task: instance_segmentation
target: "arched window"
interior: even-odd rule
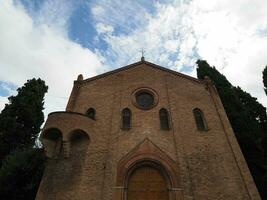
[[[92,119],[95,120],[95,118],[96,112],[94,108],[89,108],[86,113],[87,116]]]
[[[130,129],[131,127],[131,110],[128,108],[124,108],[122,111],[122,129]]]
[[[193,112],[197,127],[198,130],[203,131],[207,130],[207,126],[205,121],[203,113],[199,108],[195,108],[194,110],[193,108]]]
[[[169,116],[168,112],[165,108],[161,108],[159,112],[160,123],[161,129],[165,130],[169,130],[170,129],[169,122]]]

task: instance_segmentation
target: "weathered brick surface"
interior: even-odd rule
[[[57,128],[62,132],[64,147],[57,159],[52,159],[48,162],[45,173],[36,198],[37,200],[58,199],[100,200],[123,199],[123,194],[126,190],[124,185],[118,182],[118,175],[124,176],[121,171],[117,171],[119,162],[135,151],[145,141],[149,141],[173,161],[179,182],[178,188],[171,188],[171,199],[194,199],[198,200],[231,199],[260,199],[257,190],[249,172],[215,88],[207,82],[193,79],[158,68],[147,62],[140,62],[115,73],[93,79],[76,81],[66,110],[84,114],[88,108],[93,107],[96,111],[96,121],[77,114],[57,113],[50,115],[44,129],[44,135],[52,128]],[[156,106],[149,110],[142,110],[133,105],[133,93],[139,88],[149,88],[155,91],[159,101]],[[73,142],[70,138],[72,133],[78,129],[84,131],[89,137],[89,143],[81,143],[82,147],[74,154]],[[197,107],[203,111],[208,127],[208,131],[201,132],[197,130],[192,110]],[[121,130],[121,111],[126,107],[132,110],[132,125],[130,130]],[[160,130],[159,112],[160,108],[165,108],[169,111],[171,130]],[[148,149],[148,156],[153,156],[153,151]],[[63,156],[68,154],[67,147],[69,147],[69,156]]]

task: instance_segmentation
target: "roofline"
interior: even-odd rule
[[[118,72],[124,71],[136,66],[140,65],[141,64],[146,64],[157,69],[173,74],[180,77],[185,78],[198,83],[203,83],[203,81],[185,74],[183,74],[179,72],[166,68],[150,62],[146,61],[141,61],[131,64],[127,65],[120,68],[118,68],[114,70],[101,74],[98,75],[81,81],[75,80],[74,83],[76,83],[80,85],[82,85],[89,82],[106,77],[107,76],[114,74]]]
[[[165,71],[171,73],[175,75],[180,76],[184,78],[189,79],[196,82],[200,83],[204,82],[202,80],[198,79],[182,73],[169,69],[153,63],[147,61],[143,61],[147,64],[150,65],[159,69],[163,71]]]

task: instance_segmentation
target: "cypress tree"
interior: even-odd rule
[[[264,90],[267,96],[267,66],[266,66],[262,73],[263,74],[263,78]],[[265,153],[265,157],[267,161],[267,134],[266,134],[262,141],[262,145]],[[267,129],[267,128],[265,129],[266,131]]]
[[[0,115],[0,163],[4,158],[4,157],[14,150],[19,147],[22,148],[29,145],[33,146],[38,135],[40,131],[41,126],[44,121],[44,116],[43,111],[44,107],[44,96],[48,89],[43,80],[33,78],[35,79],[28,80],[22,87],[17,89],[17,95],[9,97],[9,102],[2,111]]]
[[[263,75],[263,79],[264,89],[267,96],[267,66],[266,66],[262,73]]]
[[[12,152],[11,154],[7,155],[3,162],[3,164],[0,170],[0,199],[7,200],[34,200],[40,183],[45,165],[45,158],[43,150],[44,149],[32,148],[29,147],[21,149],[19,148]]]
[[[266,134],[267,126],[267,121],[266,108],[259,103],[256,98],[253,97],[248,93],[244,91],[239,87],[235,87],[227,80],[225,76],[220,73],[215,67],[211,67],[205,60],[198,60],[197,62],[198,66],[197,71],[197,75],[199,79],[204,79],[205,76],[208,76],[213,82],[217,89],[227,115],[231,124],[240,146],[251,172],[255,182],[262,197],[262,199],[267,199],[267,161],[264,157],[264,148],[267,146],[264,146],[267,133]]]
[[[40,128],[44,120],[44,116],[43,111],[44,107],[44,96],[48,89],[43,80],[34,78],[34,79],[29,80],[20,88],[18,88],[18,95],[9,97],[9,104],[7,104],[0,114],[0,199],[17,200],[34,200],[43,173],[45,162],[45,157],[43,149],[40,149],[35,143],[41,129]]]

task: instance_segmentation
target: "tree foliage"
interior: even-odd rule
[[[262,73],[263,73],[263,79],[264,89],[267,96],[267,66],[266,66]]]
[[[198,64],[197,73],[199,79],[204,79],[205,76],[207,76],[212,80],[215,85],[217,89],[230,122],[240,145],[242,151],[247,162],[256,184],[261,195],[263,199],[267,197],[267,161],[264,157],[264,149],[265,151],[265,156],[267,152],[266,138],[267,134],[267,121],[266,108],[259,103],[256,98],[253,97],[248,93],[244,91],[239,87],[235,87],[227,80],[225,76],[220,73],[215,67],[211,67],[205,60],[198,60],[197,63]]]
[[[39,79],[31,79],[26,82],[25,85],[18,89],[18,95],[9,97],[9,102],[2,111],[0,115],[0,161],[7,155],[18,147],[28,146],[29,144],[34,145],[36,139],[40,131],[40,127],[44,121],[43,107],[44,103],[44,96],[48,89],[43,80]]]
[[[9,104],[7,104],[0,114],[0,199],[11,200],[34,200],[42,175],[44,168],[45,158],[43,150],[36,147],[35,143],[40,131],[40,128],[44,120],[43,108],[44,102],[44,96],[48,89],[43,80],[39,79],[30,79],[20,88],[18,88],[18,95],[9,97]]]
[[[45,158],[44,153],[42,149],[29,147],[22,149],[18,148],[6,157],[0,170],[0,199],[13,200],[34,200],[41,180],[44,168]]]

